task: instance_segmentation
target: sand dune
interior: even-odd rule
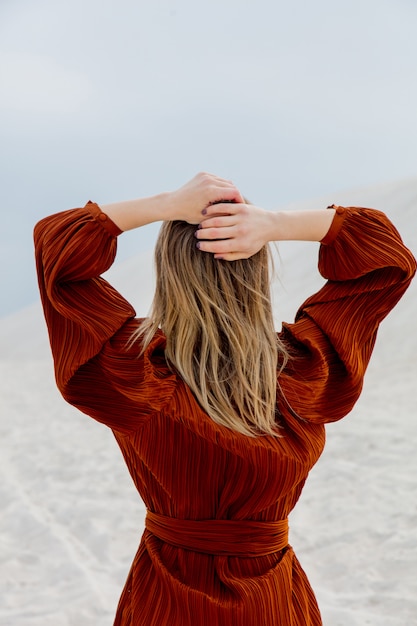
[[[0,322],[1,465],[3,479],[0,486],[2,513],[0,517],[0,624],[11,626],[110,626],[118,598],[143,529],[144,508],[135,490],[110,432],[65,404],[55,389],[44,324],[38,303]],[[328,443],[324,454],[312,472],[299,504],[290,519],[291,542],[314,587],[321,607],[325,626],[401,626],[417,624],[417,441],[416,416],[417,334],[415,330],[417,287],[415,282],[389,318],[384,322],[362,396],[354,410],[345,420],[328,428]],[[417,178],[367,189],[348,191],[290,207],[295,208],[321,207],[331,203],[371,206],[385,210],[400,230],[408,246],[417,251]],[[316,244],[282,244],[279,268],[280,282],[273,284],[277,320],[292,318],[299,303],[322,283],[315,270]],[[134,303],[140,316],[146,314],[152,296],[151,254],[145,253],[111,269],[109,279]],[[138,275],[138,284],[132,286],[131,275]]]

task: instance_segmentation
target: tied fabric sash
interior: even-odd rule
[[[273,521],[231,520],[212,519],[201,520],[180,519],[161,515],[148,510],[145,521],[146,529],[153,535],[165,542],[177,547],[197,552],[225,556],[257,557],[275,553],[285,548],[288,544],[288,519]]]

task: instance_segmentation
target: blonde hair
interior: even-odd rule
[[[166,337],[165,358],[190,388],[203,409],[217,423],[249,436],[264,434],[277,436],[276,401],[278,372],[286,363],[288,356],[274,329],[270,293],[270,254],[267,245],[249,259],[233,261],[216,260],[211,253],[202,252],[197,248],[194,233],[196,226],[180,221],[162,223],[155,250],[156,290],[149,318],[145,319],[133,337],[134,341],[142,339],[142,355],[160,326]]]

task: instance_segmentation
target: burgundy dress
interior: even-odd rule
[[[117,609],[115,626],[320,626],[321,620],[315,597],[306,576],[288,542],[287,518],[299,497],[308,474],[323,450],[326,424],[346,416],[360,395],[364,375],[375,341],[378,325],[404,293],[415,271],[415,260],[384,213],[369,209],[337,207],[333,223],[319,250],[319,271],[328,282],[302,305],[293,324],[284,324],[280,335],[293,357],[279,379],[278,403],[282,437],[248,437],[214,423],[201,408],[188,387],[167,365],[164,355],[165,336],[159,331],[142,357],[138,359],[138,345],[127,349],[126,342],[140,323],[131,305],[100,276],[112,264],[116,251],[117,226],[92,202],[85,207],[53,215],[39,222],[34,231],[40,288],[54,360],[57,384],[65,400],[112,429],[136,486],[148,510],[145,530]]]

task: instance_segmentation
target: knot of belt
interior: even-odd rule
[[[232,520],[217,519],[195,520],[174,518],[148,511],[145,520],[146,529],[153,535],[170,545],[196,552],[226,556],[263,556],[277,552],[285,548],[288,544],[288,519],[273,521]]]

